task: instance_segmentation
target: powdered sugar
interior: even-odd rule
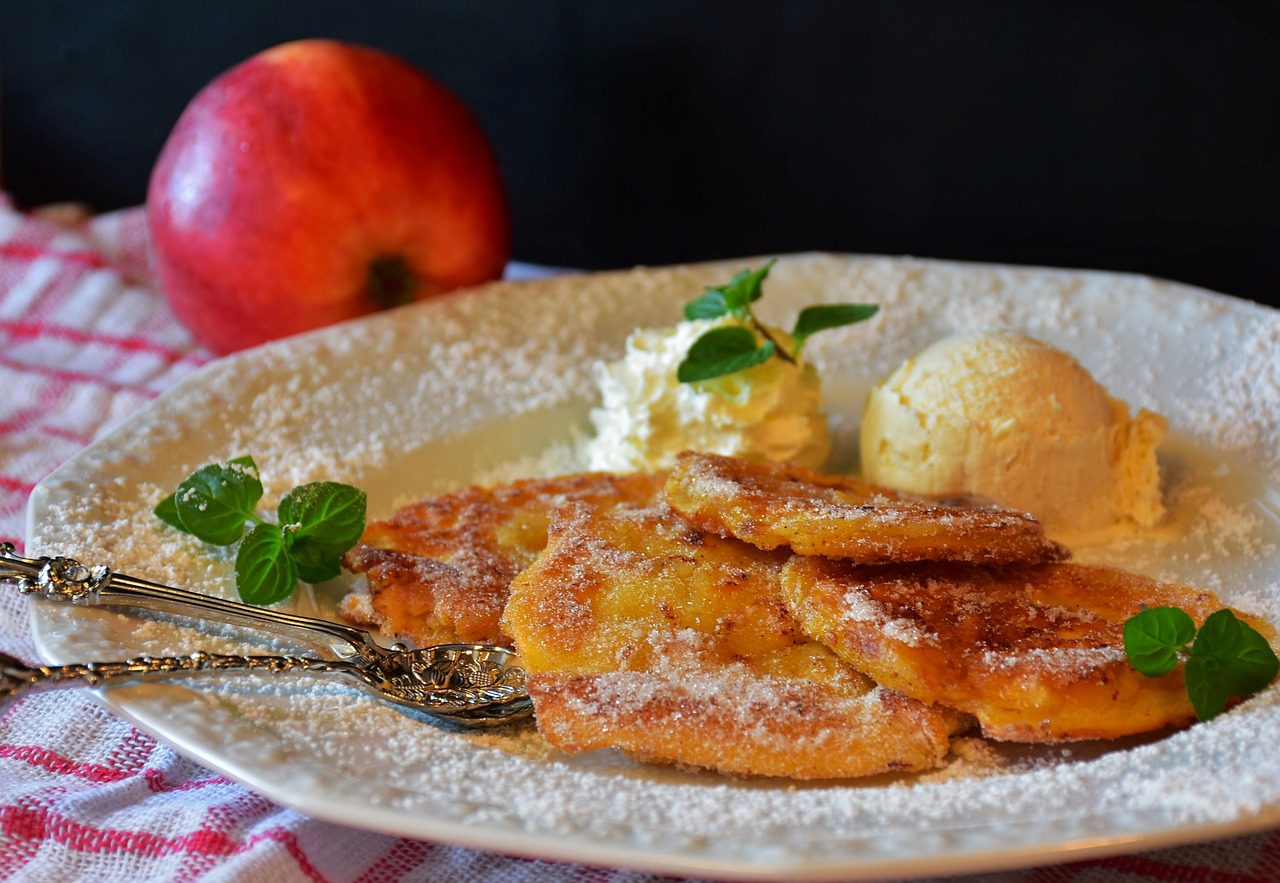
[[[844,878],[971,870],[1067,845],[1130,842],[1213,824],[1245,829],[1280,819],[1280,766],[1265,737],[1280,728],[1280,697],[1274,689],[1209,724],[1145,744],[1018,755],[970,750],[943,775],[807,785],[736,780],[639,765],[608,752],[570,759],[549,751],[530,727],[476,735],[425,725],[326,680],[245,676],[234,680],[112,693],[112,701],[158,735],[275,798],[347,824],[551,857],[577,857],[686,873]],[[568,471],[592,401],[591,363],[617,357],[628,330],[672,323],[686,300],[750,262],[723,265],[503,285],[296,339],[211,365],[42,484],[33,498],[29,547],[208,592],[233,595],[227,557],[158,524],[149,509],[194,467],[244,454],[255,456],[272,506],[289,487],[320,478],[363,486],[375,518],[407,500],[466,482]],[[763,318],[785,326],[803,304],[848,300],[882,304],[872,321],[817,335],[807,351],[822,370],[846,465],[865,392],[901,359],[953,331],[998,326],[1023,331],[1072,352],[1116,396],[1170,418],[1171,528],[1077,552],[1080,559],[1107,561],[1217,589],[1231,602],[1280,622],[1276,489],[1280,484],[1280,319],[1271,311],[1179,286],[1136,277],[876,258],[803,256],[781,260],[771,274]],[[35,627],[42,650],[54,662],[207,649],[234,652],[280,646],[228,628],[186,629],[118,614],[41,604]],[[318,586],[316,602],[331,614],[343,585]]]
[[[1262,465],[1274,471],[1280,464],[1275,442],[1280,436],[1280,415],[1276,400],[1280,383],[1280,314],[1259,309],[1250,314],[1248,324],[1241,327],[1239,336],[1221,353],[1221,357],[1207,381],[1209,397],[1187,401],[1188,408],[1196,418],[1200,434],[1218,448],[1234,451],[1252,451],[1260,457]]]
[[[1126,659],[1123,648],[1111,646],[1102,648],[1081,647],[1047,648],[1032,648],[1019,653],[997,652],[988,651],[981,656],[983,663],[993,669],[1029,666],[1045,671],[1060,670],[1066,672],[1077,672]]]
[[[887,621],[883,627],[884,634],[889,638],[910,647],[918,646],[931,640],[916,624],[910,620],[900,618]]]
[[[870,622],[877,623],[879,630],[888,638],[910,647],[917,647],[927,643],[936,643],[936,637],[926,633],[917,622],[906,618],[892,618],[885,607],[859,592],[851,591],[841,598],[841,616],[852,622]]]

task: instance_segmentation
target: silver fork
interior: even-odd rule
[[[398,643],[384,649],[365,631],[337,623],[195,593],[111,571],[107,566],[87,566],[67,557],[26,558],[18,555],[12,543],[0,543],[0,581],[14,582],[22,593],[81,606],[112,606],[145,609],[264,629],[326,648],[339,658],[325,659],[302,656],[227,656],[200,652],[183,657],[139,658],[122,662],[96,662],[70,666],[27,666],[11,657],[0,661],[4,668],[0,697],[17,693],[36,685],[66,682],[94,684],[155,679],[192,672],[229,671],[339,673],[393,703],[468,726],[491,726],[529,715],[533,708],[525,686],[525,673],[510,649],[485,644],[450,644],[414,649]]]

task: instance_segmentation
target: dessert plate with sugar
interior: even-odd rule
[[[102,691],[108,706],[181,752],[279,802],[342,825],[511,853],[696,876],[754,879],[870,879],[981,871],[1148,849],[1257,830],[1280,823],[1280,758],[1265,735],[1280,732],[1280,689],[1275,687],[1206,725],[1120,744],[1071,744],[1033,749],[967,739],[941,772],[846,782],[747,781],[638,764],[606,752],[566,758],[547,748],[530,723],[484,732],[461,732],[416,721],[344,687],[301,676],[287,685],[250,675],[231,683],[138,684]],[[270,508],[288,488],[313,479],[341,481],[366,490],[372,519],[414,499],[469,484],[579,469],[595,393],[592,365],[617,358],[631,329],[675,324],[684,303],[760,258],[720,263],[501,283],[268,345],[210,364],[52,474],[31,495],[27,555],[66,555],[198,591],[234,598],[232,562],[158,523],[151,508],[196,467],[248,454],[258,463]],[[1165,414],[1171,431],[1160,453],[1170,519],[1159,529],[1076,550],[1076,557],[1213,589],[1232,605],[1280,623],[1280,312],[1185,286],[1129,275],[846,255],[800,254],[778,260],[760,318],[786,327],[802,306],[824,302],[877,303],[881,310],[871,321],[823,333],[805,350],[822,372],[835,447],[828,470],[855,470],[859,415],[868,389],[909,355],[954,332],[1005,326],[1073,353],[1118,399]],[[35,639],[49,663],[179,654],[194,646],[225,653],[263,652],[261,636],[41,602],[32,609]],[[346,587],[340,578],[295,596],[294,610],[332,618]]]

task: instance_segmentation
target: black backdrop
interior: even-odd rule
[[[21,206],[74,198],[102,210],[141,203],[152,161],[186,101],[215,74],[267,46],[303,36],[327,36],[375,45],[408,58],[447,84],[472,107],[495,143],[513,205],[516,258],[594,268],[819,249],[1126,270],[1173,278],[1277,305],[1280,295],[1280,3],[1119,0],[1115,2],[747,0],[399,0],[224,0],[199,4],[158,0],[5,0],[0,28],[0,183]]]

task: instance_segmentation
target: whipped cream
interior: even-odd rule
[[[797,365],[776,356],[752,368],[704,381],[680,383],[676,372],[692,344],[706,332],[722,325],[741,324],[736,317],[685,321],[671,328],[637,330],[627,338],[624,358],[610,363],[597,363],[594,368],[602,402],[590,415],[597,434],[587,445],[589,469],[621,472],[669,469],[678,453],[690,449],[767,461],[794,461],[816,469],[827,460],[831,446],[819,376],[813,366],[801,359]],[[790,335],[770,327],[769,332],[782,346],[792,349]]]

